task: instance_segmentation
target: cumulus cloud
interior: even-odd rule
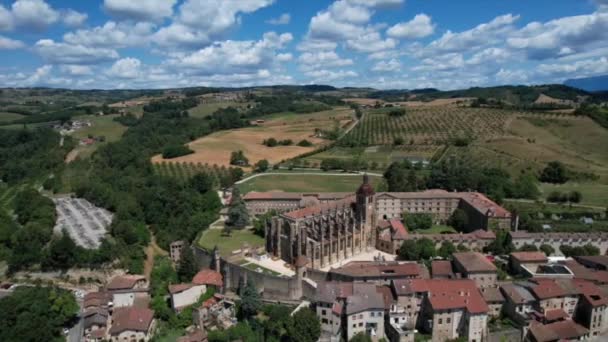
[[[143,21],[152,21],[157,22],[165,18],[170,17],[173,13],[173,6],[176,4],[177,0],[110,0],[104,0],[103,8],[110,15],[119,19]]]
[[[71,76],[78,76],[76,77],[90,75],[93,73],[91,66],[79,65],[62,65],[60,68],[61,71]]]
[[[401,68],[401,64],[398,60],[394,59],[392,59],[388,61],[380,61],[377,63],[372,67],[372,71],[381,72],[395,72],[400,70]]]
[[[74,45],[66,43],[58,42],[48,39],[38,40],[33,49],[46,61],[55,64],[76,64],[80,65],[93,64],[110,61],[118,58],[119,56],[115,50],[111,49],[87,47],[83,45]]]
[[[11,39],[6,37],[0,36],[0,49],[10,50],[22,48],[26,45],[24,43],[18,40]]]
[[[438,53],[461,52],[468,51],[499,42],[504,41],[506,34],[515,30],[514,23],[519,19],[519,15],[506,14],[495,18],[490,22],[481,24],[469,30],[455,33],[449,30],[444,33],[440,38],[432,42],[420,52],[426,55],[433,55]]]
[[[608,12],[596,12],[591,14],[566,17],[552,20],[545,23],[533,22],[528,24],[520,30],[514,33],[507,41],[509,46],[513,48],[525,51],[529,58],[540,60],[577,53],[583,51],[587,48],[604,47],[608,45]]]
[[[305,75],[311,78],[313,83],[326,82],[330,81],[334,81],[347,78],[357,77],[359,75],[355,71],[349,70],[343,70],[335,71],[323,69],[321,70],[316,70],[310,71],[305,73]]]
[[[71,9],[67,9],[69,10],[64,11],[62,15],[62,19],[63,23],[69,27],[78,27],[82,26],[88,17],[87,13],[82,13],[75,11]]]
[[[110,21],[101,26],[95,27],[91,29],[82,29],[67,33],[63,37],[65,42],[76,45],[81,45],[95,47],[120,48],[143,45],[149,42],[150,37],[153,32],[154,25],[146,22],[133,23],[117,22]]]
[[[123,58],[116,61],[107,72],[108,76],[126,79],[133,79],[139,77],[141,73],[140,68],[142,64],[139,59],[135,58],[127,57],[129,58]]]
[[[352,59],[348,59],[342,58],[334,51],[320,51],[318,52],[306,52],[299,56],[298,61],[303,69],[306,70],[320,69],[353,65],[354,63]]]
[[[179,13],[172,23],[168,26],[162,28],[154,35],[154,41],[160,45],[166,46],[181,47],[191,49],[211,44],[215,40],[220,39],[231,29],[240,23],[240,13],[251,13],[256,11],[273,3],[274,0],[234,0],[230,1],[218,0],[187,0],[179,6]]]
[[[541,64],[538,68],[538,72],[543,75],[557,77],[571,77],[576,76],[581,77],[585,76],[603,74],[608,73],[608,57],[602,57],[597,59],[592,59],[582,60],[572,63],[561,63]]]
[[[52,24],[58,21],[59,17],[59,13],[55,10],[43,0],[17,0],[12,6],[12,14],[14,25],[23,28],[33,30],[43,30]]]
[[[431,17],[425,14],[418,14],[411,20],[407,22],[397,24],[391,27],[387,30],[387,34],[392,37],[400,39],[414,39],[426,37],[433,34],[435,26],[432,22]]]
[[[7,9],[1,4],[0,5],[0,30],[8,30],[12,29],[14,25],[12,16],[11,12]]]
[[[412,70],[421,71],[441,71],[458,69],[463,67],[465,63],[462,54],[458,53],[448,53],[448,54],[436,56],[432,58],[426,58],[421,61],[421,65],[413,67]]]
[[[274,67],[278,61],[284,57],[278,57],[277,51],[282,49],[293,39],[292,35],[288,33],[280,34],[274,32],[264,33],[262,40],[256,41],[229,41],[217,42],[207,47],[191,53],[180,55],[170,58],[168,64],[172,67],[189,73],[198,75],[229,74],[251,74],[263,69],[268,69]]]
[[[280,17],[270,19],[265,22],[272,25],[286,25],[290,23],[291,17],[289,13],[284,13],[279,16]]]
[[[398,45],[397,41],[391,38],[382,39],[379,32],[375,31],[369,31],[365,33],[360,35],[355,39],[350,39],[346,41],[346,46],[355,51],[359,52],[363,52],[372,53],[380,51],[393,49]]]
[[[512,56],[512,54],[509,50],[502,48],[494,47],[490,47],[474,54],[468,61],[467,59],[467,64],[473,65],[477,65],[487,63],[491,63],[502,62],[506,60]]]
[[[521,70],[511,70],[502,68],[496,73],[495,77],[498,82],[503,84],[526,83],[528,80],[528,76],[525,71]]]

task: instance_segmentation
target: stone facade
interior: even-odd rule
[[[266,248],[269,253],[292,264],[299,255],[307,256],[311,268],[322,268],[373,248],[377,248],[394,253],[406,237],[397,224],[403,213],[424,213],[431,214],[437,222],[445,222],[456,209],[462,209],[467,213],[469,220],[468,231],[494,229],[509,229],[511,225],[511,213],[481,194],[472,192],[449,192],[441,190],[429,190],[421,192],[393,193],[375,193],[366,175],[363,182],[355,194],[311,194],[289,193],[250,193],[243,197],[251,214],[259,214],[274,210],[281,213],[272,219],[266,229]],[[382,222],[388,222],[385,231],[377,231],[378,224],[382,229]],[[487,240],[481,239],[479,248]],[[474,240],[478,240],[476,236],[471,236]]]
[[[608,250],[608,233],[602,232],[569,233],[565,232],[545,233],[532,233],[525,231],[514,231],[510,233],[515,248],[519,248],[526,244],[534,245],[538,248],[544,244],[550,245],[555,251],[555,255],[561,255],[560,246],[565,245],[572,247],[581,247],[588,244],[594,245],[596,247],[600,249],[600,255],[605,255]]]

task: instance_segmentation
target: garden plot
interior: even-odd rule
[[[57,232],[61,232],[65,230],[78,245],[88,249],[94,249],[99,247],[108,227],[111,223],[112,219],[112,213],[102,208],[96,207],[85,199],[77,198],[62,197],[53,199],[56,206],[58,217],[54,230]]]

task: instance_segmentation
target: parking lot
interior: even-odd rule
[[[54,229],[56,232],[67,231],[71,238],[79,245],[85,248],[91,249],[98,248],[112,220],[112,213],[102,208],[98,208],[86,200],[81,198],[75,198],[64,197],[53,199],[58,214],[58,218]]]

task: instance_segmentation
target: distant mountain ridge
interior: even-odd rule
[[[585,78],[569,79],[564,82],[565,85],[585,90],[590,92],[603,91],[608,91],[608,75],[603,75],[601,76],[587,77]]]

